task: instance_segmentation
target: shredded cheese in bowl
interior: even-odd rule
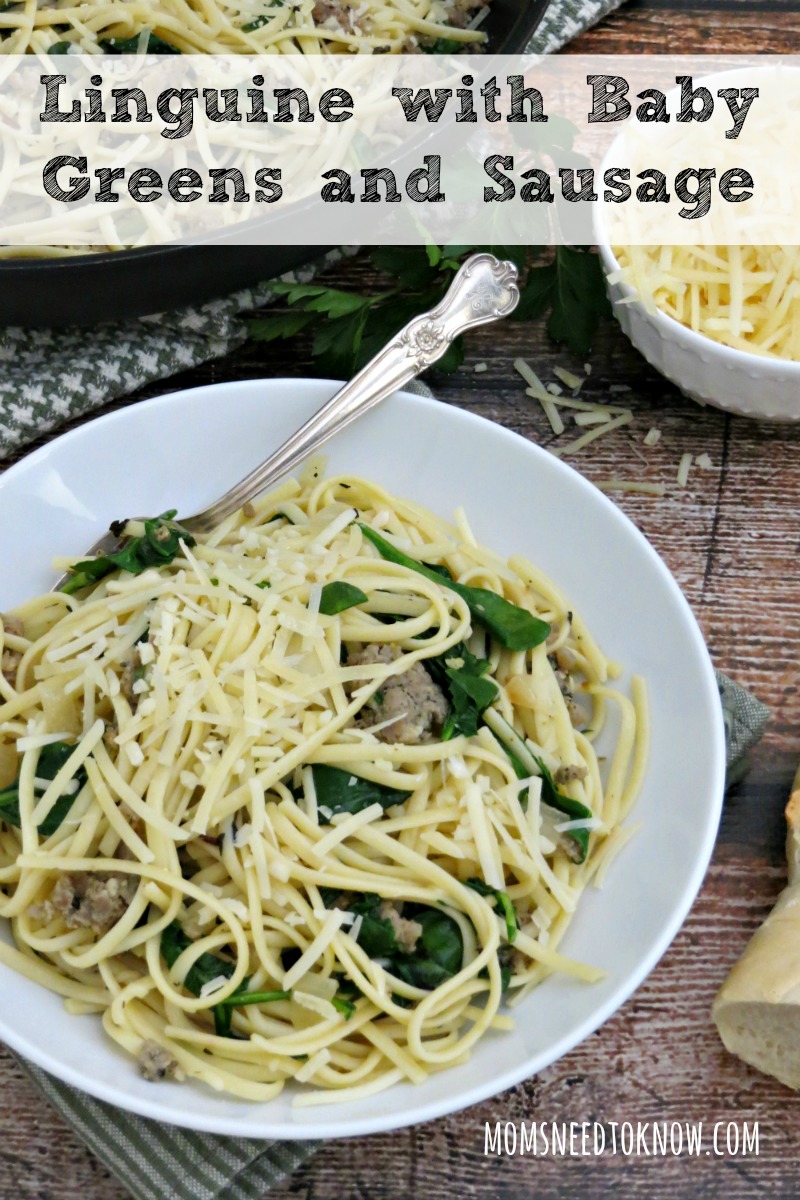
[[[615,247],[614,252],[621,268],[618,279],[631,285],[646,305],[652,305],[693,331],[740,351],[800,362],[800,246],[674,246]]]

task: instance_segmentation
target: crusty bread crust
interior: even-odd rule
[[[791,1088],[800,1089],[800,773],[799,769],[786,808],[788,885],[781,894],[771,914],[754,935],[718,993],[712,1008],[712,1017],[726,1048],[760,1070],[772,1075]]]

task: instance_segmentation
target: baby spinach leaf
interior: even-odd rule
[[[229,997],[215,1005],[213,1010],[215,1025],[215,1032],[217,1036],[232,1037],[232,1017],[234,1008],[255,1004],[259,1005],[272,1002],[291,999],[292,991],[277,990],[273,991],[251,992],[247,990],[247,981],[243,981],[239,988]]]
[[[229,979],[233,974],[236,966],[231,961],[209,953],[202,953],[185,975],[184,985],[192,994],[199,996],[204,985],[221,976]],[[192,945],[192,940],[187,936],[178,922],[174,921],[162,932],[160,945],[161,953],[170,969],[182,953]]]
[[[81,766],[72,778],[72,782],[78,785],[70,794],[60,796],[46,817],[38,827],[40,833],[46,837],[56,832],[69,812],[79,792],[87,780],[86,770]],[[75,745],[62,742],[53,742],[41,749],[36,768],[36,780],[52,781],[75,749]],[[16,827],[20,827],[19,792],[19,775],[14,782],[0,792],[0,820]],[[45,789],[35,782],[34,787],[34,795],[38,798],[44,794]]]
[[[181,540],[188,546],[195,546],[195,539],[173,520],[177,510],[169,510],[158,517],[144,520],[144,535],[132,537],[123,537],[120,549],[110,554],[79,562],[69,569],[73,574],[61,590],[68,594],[73,594],[97,582],[119,568],[136,576],[151,567],[159,568],[172,562],[180,551]],[[116,522],[111,527],[112,532],[119,535],[127,522]]]
[[[471,877],[465,881],[465,885],[486,898],[494,898],[497,907],[502,913],[505,920],[508,942],[512,943],[516,938],[518,927],[516,912],[509,896],[506,892],[493,888],[477,877]]]
[[[335,889],[320,889],[324,904],[347,901],[349,910],[362,917],[357,943],[370,958],[382,961],[387,971],[408,984],[430,991],[459,972],[463,959],[463,942],[457,922],[440,909],[414,903],[404,904],[402,917],[417,922],[422,928],[413,951],[399,943],[393,923],[380,915],[381,897],[370,893],[343,893]]]
[[[236,966],[231,961],[207,952],[200,955],[186,974],[183,982],[186,989],[194,995],[199,996],[204,985],[222,976],[227,979],[233,975]],[[177,921],[173,921],[162,933],[160,945],[161,953],[169,967],[172,967],[179,957],[193,943]],[[247,991],[249,979],[245,979],[231,998],[214,1006],[215,1032],[220,1036],[231,1036],[231,1015],[232,1001],[237,997],[236,1004],[241,1003],[241,995]]]
[[[593,814],[590,808],[578,801],[563,795],[559,792],[552,775],[545,763],[539,758],[534,756],[542,778],[542,802],[574,820],[591,818]],[[568,836],[576,843],[579,856],[576,861],[581,862],[585,861],[588,852],[589,838],[589,830],[584,829],[569,831]]]
[[[319,611],[324,615],[335,615],[350,608],[366,602],[369,597],[359,588],[344,581],[337,581],[326,584],[322,589]]]
[[[71,47],[74,43],[67,41],[59,41],[50,46],[47,51],[47,54],[51,56],[58,56],[70,53]]]
[[[424,660],[423,664],[431,676],[448,697],[450,708],[442,730],[441,740],[446,741],[459,734],[471,736],[477,733],[481,714],[497,696],[497,687],[493,680],[484,677],[491,666],[488,660],[479,659],[470,652],[464,643],[460,643],[445,653],[435,658]],[[460,659],[462,666],[455,665]]]
[[[341,813],[357,813],[377,802],[385,809],[404,802],[411,793],[378,784],[326,764],[314,764],[311,769],[319,809],[331,810],[328,815],[319,814],[319,824],[329,824],[332,816]]]
[[[436,40],[427,45],[420,45],[419,48],[421,52],[429,54],[456,54],[462,52],[464,48],[464,42],[455,39],[437,38]]]
[[[426,990],[431,990],[452,977],[461,969],[463,954],[463,943],[460,930],[455,920],[439,909],[405,905],[404,915],[422,925],[422,932],[413,953],[395,957],[391,970],[403,981]]]
[[[456,592],[467,604],[474,620],[481,625],[503,646],[512,650],[525,650],[535,647],[545,641],[550,632],[550,625],[522,608],[511,603],[490,590],[463,585],[451,580],[444,582],[441,571],[417,560],[399,550],[369,526],[358,523],[364,535],[376,547],[383,558],[408,568]]]
[[[511,965],[513,952],[509,943],[507,942],[500,945],[497,952],[497,957],[500,970],[501,984],[501,992],[504,996],[510,986],[513,970]],[[489,979],[489,973],[488,968],[484,968],[479,972],[479,977]]]

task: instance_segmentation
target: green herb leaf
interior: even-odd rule
[[[350,1000],[337,995],[332,998],[331,1002],[336,1010],[342,1014],[347,1022],[352,1017],[356,1010],[356,1006],[354,1002]]]
[[[322,589],[319,610],[323,615],[335,615],[350,608],[366,602],[369,597],[359,588],[342,580],[326,584]]]
[[[172,562],[180,551],[181,540],[188,546],[195,546],[195,539],[173,520],[177,510],[170,510],[156,518],[144,520],[144,535],[132,537],[123,537],[120,550],[94,559],[81,561],[70,568],[72,575],[61,590],[68,594],[73,594],[96,583],[116,570],[125,570],[136,576],[151,567],[159,568]]]
[[[506,892],[491,887],[482,880],[476,877],[471,877],[465,881],[465,885],[475,891],[482,896],[494,898],[497,907],[501,910],[505,920],[508,943],[513,943],[517,936],[518,926],[516,912],[510,898]]]
[[[456,54],[464,51],[464,42],[454,39],[439,38],[428,45],[420,45],[419,48],[423,53],[432,54]]]
[[[446,741],[457,735],[472,736],[477,733],[481,714],[497,696],[497,687],[493,680],[484,677],[491,666],[488,660],[479,659],[470,652],[464,643],[460,643],[444,654],[435,658],[423,660],[423,664],[434,680],[448,697],[450,709],[442,730],[441,740]],[[461,666],[448,665],[459,661],[463,662]]]
[[[256,319],[249,322],[249,328],[250,336],[259,341],[268,342],[291,337],[318,319],[313,312],[289,310],[283,312]]]
[[[551,263],[530,269],[521,293],[520,303],[514,315],[515,320],[533,319],[551,309],[546,330],[555,341],[562,342],[579,355],[587,355],[600,320],[610,311],[601,263],[597,255],[587,250],[564,246],[558,246]]]
[[[40,833],[46,838],[56,832],[68,814],[87,778],[86,770],[82,765],[72,778],[71,783],[77,783],[77,787],[68,795],[61,795],[38,828]],[[36,768],[36,779],[52,781],[75,749],[75,745],[62,742],[54,742],[41,748]],[[10,786],[0,792],[0,820],[15,827],[20,827],[19,792],[19,776]],[[34,796],[39,799],[44,793],[45,789],[35,782],[34,787]]]
[[[199,996],[205,984],[221,976],[229,978],[234,974],[235,966],[231,961],[209,953],[202,953],[187,973],[183,984],[192,994]],[[192,940],[186,935],[178,922],[174,921],[162,932],[160,945],[161,953],[170,969],[182,953],[192,945]]]
[[[253,32],[267,25],[272,19],[272,15],[261,14],[253,20],[241,26],[242,32]],[[267,7],[271,9],[279,8],[283,6],[283,0],[271,0]]]
[[[356,814],[377,802],[385,809],[404,802],[410,793],[379,784],[326,764],[313,764],[311,770],[319,809],[329,810],[329,815],[318,814],[321,825],[330,823],[331,817],[339,813]]]
[[[424,576],[453,590],[466,602],[475,621],[480,624],[504,647],[514,650],[530,649],[545,641],[550,632],[550,625],[534,616],[526,610],[512,604],[490,590],[466,586],[451,580],[444,582],[440,572],[400,551],[369,526],[359,523],[365,537],[375,545],[383,558],[416,571]]]
[[[463,958],[463,942],[460,930],[455,920],[439,909],[429,908],[414,911],[414,906],[406,905],[402,914],[422,925],[422,933],[412,954],[403,957],[397,956],[390,970],[405,982],[430,991],[452,977],[461,969]]]
[[[573,820],[590,819],[593,815],[591,809],[582,803],[560,793],[549,769],[541,758],[534,756],[542,778],[542,802]],[[590,830],[584,829],[570,831],[568,835],[576,844],[579,856],[576,861],[581,862],[585,861],[588,851]]]
[[[537,319],[550,312],[547,329],[551,337],[585,356],[600,319],[610,311],[601,267],[596,254],[570,247],[557,247],[551,261],[543,265],[538,261],[545,247],[479,245],[382,247],[371,253],[373,265],[391,276],[393,289],[368,296],[319,285],[279,284],[276,289],[292,307],[292,313],[277,313],[249,322],[249,332],[254,338],[270,341],[280,337],[290,337],[314,321],[313,363],[319,373],[353,374],[371,358],[411,317],[439,303],[465,255],[485,250],[515,262],[520,272],[521,301],[512,319]],[[547,129],[548,144],[567,147],[575,131],[569,124],[552,117]],[[463,360],[463,339],[457,339],[436,366],[439,371],[454,371]],[[458,52],[464,44],[444,38],[423,49],[437,53]]]
[[[215,1033],[219,1036],[232,1037],[232,1016],[235,1008],[251,1005],[258,1005],[291,999],[292,992],[280,990],[259,992],[247,992],[247,981],[243,981],[242,985],[227,999],[219,1002],[213,1009],[215,1025]]]
[[[57,56],[71,53],[70,52],[71,48],[74,43],[67,41],[59,41],[47,49],[47,54],[51,56]]]

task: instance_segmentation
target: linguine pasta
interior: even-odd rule
[[[23,0],[0,6],[0,52],[7,54],[187,53],[215,55],[281,53],[412,53],[426,51],[477,49],[486,40],[478,27],[487,10],[484,0],[125,0]]]
[[[476,542],[461,511],[453,525],[359,477],[323,477],[318,461],[196,543],[166,518],[126,527],[125,569],[75,568],[73,594],[52,593],[29,602],[4,620],[0,764],[0,913],[10,921],[14,945],[0,944],[0,962],[64,996],[69,1011],[99,1013],[108,1036],[138,1061],[146,1078],[187,1077],[241,1098],[266,1102],[296,1080],[298,1105],[362,1097],[464,1062],[488,1031],[514,1028],[505,1007],[556,971],[591,984],[603,970],[565,957],[557,948],[586,887],[628,836],[624,823],[644,773],[648,722],[643,684],[634,680],[631,700],[609,684],[616,672],[555,586],[521,556],[504,561]],[[608,761],[600,762],[593,746],[613,707]]]

